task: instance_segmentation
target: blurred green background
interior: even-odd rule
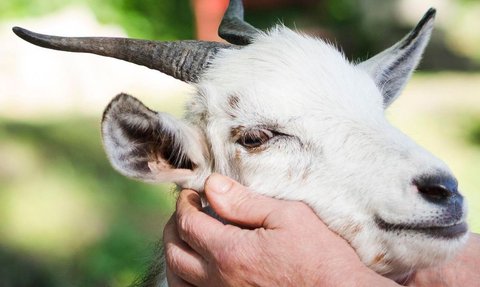
[[[103,0],[0,0],[0,39],[4,47],[0,50],[0,286],[126,286],[144,271],[174,205],[173,187],[169,185],[153,186],[126,179],[111,168],[101,147],[99,124],[102,109],[116,92],[124,91],[134,94],[154,108],[181,116],[182,107],[192,88],[155,72],[107,59],[96,60],[94,56],[66,54],[31,47],[10,33],[10,26],[24,23],[28,28],[47,27],[52,30],[59,29],[68,21],[80,27],[110,27],[131,37],[166,40],[195,38],[193,3],[187,0]],[[380,0],[268,1],[247,1],[247,20],[259,27],[267,28],[280,20],[287,25],[336,42],[351,59],[365,58],[387,47],[399,39],[412,27],[430,5],[438,7],[437,28],[420,69],[406,89],[403,96],[388,112],[390,119],[405,132],[448,163],[459,178],[461,188],[469,201],[470,209],[469,221],[473,231],[480,232],[480,140],[480,2],[471,0],[414,1],[410,0],[386,1]],[[45,58],[62,60],[64,64],[44,62]],[[33,53],[38,53],[35,59],[28,58]]]

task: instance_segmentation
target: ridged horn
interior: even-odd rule
[[[197,41],[191,40],[167,42],[162,42],[123,38],[97,37],[63,37],[46,35],[35,33],[19,27],[14,27],[13,32],[21,38],[33,44],[46,48],[64,51],[90,53],[119,59],[145,66],[149,68],[154,69],[186,82],[197,82],[200,75],[204,69],[208,66],[210,59],[221,49],[227,49],[232,47],[232,45],[213,42]]]
[[[232,44],[241,45],[247,45],[251,43],[255,35],[261,31],[244,21],[244,9],[242,0],[230,0],[229,5],[225,13],[221,23],[219,27],[218,33],[220,37]]]

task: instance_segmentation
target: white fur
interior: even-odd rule
[[[375,214],[392,223],[411,223],[423,221],[442,209],[421,199],[411,182],[415,176],[441,171],[450,173],[447,166],[388,123],[385,119],[381,93],[367,71],[351,63],[336,49],[323,41],[300,35],[284,27],[280,27],[257,38],[254,43],[240,50],[225,50],[215,59],[197,87],[200,92],[191,101],[188,116],[189,122],[198,123],[200,114],[208,114],[208,122],[200,124],[210,144],[215,163],[210,170],[233,177],[257,192],[273,197],[307,202],[330,228],[350,242],[364,263],[379,273],[395,278],[400,278],[414,269],[432,265],[449,258],[466,241],[466,236],[453,240],[438,240],[408,232],[399,235],[380,230],[373,222]],[[293,136],[273,142],[264,152],[250,154],[230,139],[230,128],[250,125],[277,124],[279,131]],[[227,100],[231,95],[239,96],[238,109],[233,111]],[[383,260],[373,262],[381,254]]]
[[[277,198],[302,201],[308,204],[329,227],[348,241],[365,264],[377,272],[394,279],[400,279],[416,269],[437,264],[450,258],[466,242],[467,234],[454,239],[439,239],[411,231],[384,231],[374,223],[375,215],[393,224],[437,223],[445,211],[444,207],[426,202],[411,181],[421,175],[438,173],[451,174],[447,166],[387,122],[384,115],[385,102],[375,77],[379,63],[374,59],[368,64],[352,64],[333,46],[321,40],[308,37],[280,26],[267,33],[260,33],[252,44],[239,49],[220,50],[196,85],[197,91],[188,105],[186,116],[187,126],[171,121],[171,129],[184,136],[180,145],[199,167],[180,179],[175,170],[149,165],[153,171],[162,175],[158,180],[174,180],[184,187],[201,189],[207,174],[216,172],[232,177],[258,193]],[[265,144],[263,150],[252,152],[237,143],[231,130],[270,126],[281,134]],[[415,52],[401,71],[403,77],[393,88],[398,94],[421,56],[421,52]],[[429,37],[428,31],[418,37]],[[394,60],[383,54],[382,59]],[[421,45],[423,51],[425,38]]]

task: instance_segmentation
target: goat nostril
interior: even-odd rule
[[[428,197],[435,200],[442,200],[447,198],[451,196],[453,192],[447,189],[445,186],[441,185],[432,185],[430,186],[418,186],[419,191],[423,196]]]
[[[457,183],[456,179],[448,176],[424,176],[414,180],[414,182],[420,194],[424,199],[433,203],[439,203],[446,202],[448,198],[449,198],[457,193]]]

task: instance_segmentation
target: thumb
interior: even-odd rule
[[[217,174],[212,174],[207,180],[205,184],[205,191],[208,201],[214,210],[219,216],[228,221],[243,226],[252,228],[267,227],[270,218],[277,212],[281,211],[281,205],[283,201],[267,197],[249,191],[248,188],[230,178]],[[274,226],[268,226],[270,229]]]

